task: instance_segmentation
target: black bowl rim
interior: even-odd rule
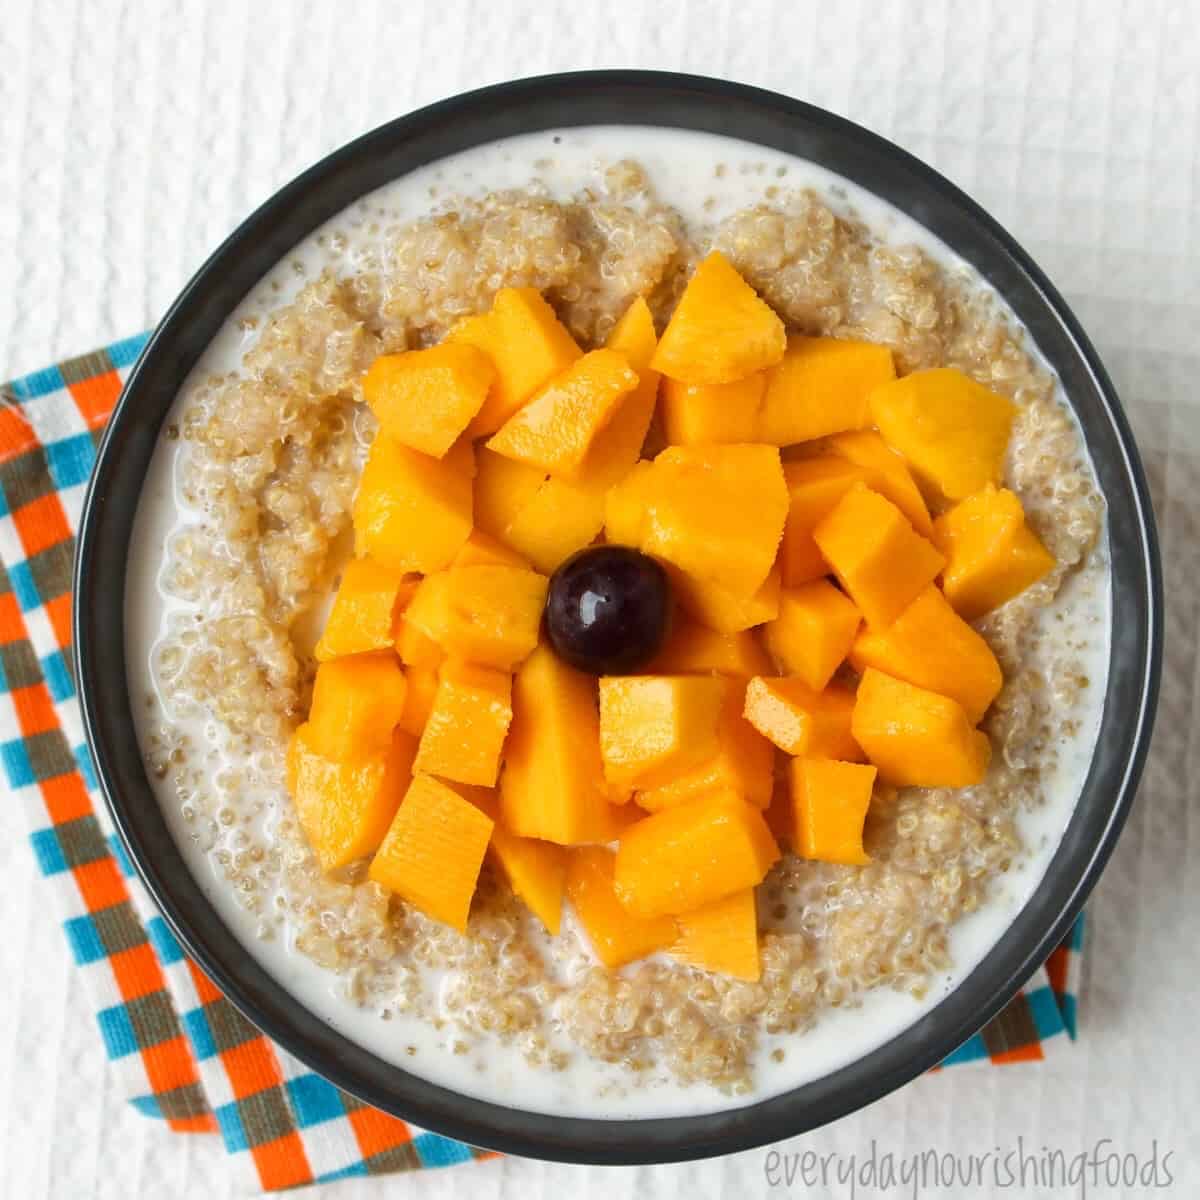
[[[722,80],[664,72],[616,70],[535,77],[487,87],[434,104],[378,127],[321,160],[258,207],[200,268],[155,330],[131,372],[102,440],[82,512],[74,577],[74,664],[88,743],[102,791],[127,854],[182,946],[241,1012],[289,1053],[352,1095],[421,1126],[472,1144],[530,1157],[581,1163],[628,1164],[679,1161],[753,1148],[804,1132],[872,1102],[936,1064],[1000,1011],[1068,931],[1112,851],[1128,812],[1148,747],[1162,664],[1162,590],[1157,538],[1144,474],[1124,412],[1099,358],[1063,299],[1020,246],[983,209],[938,173],[885,139],[825,110],[782,95]],[[125,554],[144,470],[170,400],[221,320],[255,281],[316,225],[373,188],[425,162],[514,133],[575,126],[625,124],[717,132],[812,159],[884,197],[939,235],[1002,293],[1067,384],[1108,501],[1113,578],[1113,652],[1100,741],[1074,815],[1044,878],[1013,924],[955,990],[889,1042],[826,1076],[751,1105],[697,1116],[613,1120],[556,1117],[472,1099],[389,1065],[342,1036],[297,1003],[233,939],[183,864],[150,789],[135,738],[124,670]],[[342,174],[353,174],[357,190],[330,195]]]

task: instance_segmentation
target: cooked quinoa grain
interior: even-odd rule
[[[342,233],[325,236],[328,270],[304,283],[295,300],[241,323],[246,347],[240,371],[194,382],[180,422],[182,500],[197,516],[168,545],[161,583],[168,593],[201,609],[178,614],[156,648],[151,670],[167,710],[145,746],[150,770],[166,781],[196,842],[209,853],[266,940],[291,929],[296,949],[339,976],[350,999],[386,1016],[413,1012],[445,1029],[455,1053],[467,1054],[478,1035],[501,1036],[546,1071],[563,1070],[573,1052],[624,1065],[633,1081],[650,1070],[742,1094],[753,1088],[752,1063],[764,1034],[800,1034],[827,1008],[854,1004],[881,985],[921,996],[934,974],[949,967],[948,930],[979,906],[1023,853],[1016,816],[1039,803],[1063,728],[1089,685],[1077,658],[1038,617],[1068,579],[1090,562],[1103,528],[1103,503],[1054,380],[1036,362],[989,292],[915,248],[881,244],[863,224],[779,178],[760,204],[707,229],[691,228],[652,191],[640,165],[619,161],[602,174],[602,185],[565,204],[533,190],[441,203],[433,216],[387,230],[371,252],[354,251]],[[348,551],[350,506],[374,421],[360,401],[359,378],[376,354],[435,343],[459,317],[485,310],[498,288],[515,285],[541,288],[583,345],[601,342],[634,295],[646,295],[662,328],[694,263],[711,247],[720,248],[795,330],[886,342],[902,371],[949,364],[1013,399],[1019,409],[1005,475],[1059,565],[1048,577],[979,624],[1005,669],[1005,687],[986,720],[995,755],[984,783],[962,790],[877,789],[864,834],[871,865],[851,868],[784,857],[758,890],[763,978],[749,984],[655,957],[614,972],[599,966],[570,922],[554,940],[485,868],[466,935],[432,921],[366,879],[363,863],[323,877],[296,824],[282,778],[286,741],[308,708],[321,606]],[[218,747],[234,764],[208,789],[192,761]],[[181,715],[202,721],[204,746],[178,728]],[[427,967],[448,973],[438,996],[426,984]]]

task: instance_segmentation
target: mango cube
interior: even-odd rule
[[[698,797],[721,793],[738,797],[760,808],[766,808],[772,793],[774,754],[771,745],[743,716],[745,685],[741,680],[729,679],[717,724],[715,754],[695,766],[656,786],[643,789],[637,793],[637,803],[644,811],[653,812],[683,804]]]
[[[750,598],[743,598],[712,584],[699,582],[676,568],[668,566],[668,573],[680,605],[697,621],[717,633],[732,634],[750,630],[776,618],[779,612],[781,592],[781,573],[777,564],[771,571],[760,588]]]
[[[973,727],[959,702],[869,668],[864,673],[858,689],[852,723],[852,733],[883,780],[900,787],[966,787],[979,783],[985,774],[992,750],[987,736]]]
[[[797,676],[814,691],[822,691],[847,656],[861,620],[859,610],[847,597],[829,582],[823,579],[781,591],[778,616],[766,624],[764,634],[767,647],[774,659],[786,673]]]
[[[731,682],[721,677],[678,676],[602,676],[599,685],[600,711],[599,740],[605,775],[610,784],[635,788],[649,788],[668,781],[716,754],[718,722]]]
[[[790,765],[794,811],[795,847],[801,858],[848,865],[865,865],[872,861],[863,848],[864,823],[870,805],[876,770],[874,766],[824,759],[797,758]]]
[[[318,859],[322,871],[328,872],[372,853],[380,845],[409,782],[416,749],[415,739],[397,730],[386,750],[343,761],[328,758],[313,745],[310,726],[305,724],[292,735],[287,754],[287,785],[301,826]]]
[[[583,353],[536,288],[502,288],[497,292],[490,312],[462,320],[447,335],[448,342],[475,346],[488,355],[496,369],[496,378],[482,407],[466,430],[472,438],[493,433],[553,377],[569,367]]]
[[[499,771],[501,753],[513,715],[511,700],[512,678],[505,672],[451,660],[442,666],[432,707],[421,735],[414,767],[415,771],[462,783],[490,787],[495,784]]]
[[[474,529],[452,561],[451,567],[461,567],[487,565],[495,565],[529,569],[529,563],[514,549],[497,539],[479,529]]]
[[[500,542],[507,544],[506,533],[511,523],[534,498],[546,479],[546,471],[495,453],[482,444],[476,451],[477,470],[474,483],[474,519],[476,527]]]
[[[818,692],[796,677],[770,678],[756,677],[750,681],[746,691],[744,717],[760,734],[789,755],[857,761],[864,759],[862,750],[853,739],[851,725],[856,696],[850,689],[832,683]]]
[[[537,643],[548,583],[545,577],[527,568],[485,564],[454,568],[424,577],[405,613],[405,622],[436,642],[447,655],[484,666],[512,671],[532,650]]]
[[[1004,684],[1001,668],[989,644],[957,614],[936,585],[929,585],[887,629],[866,628],[860,632],[850,652],[850,662],[861,675],[869,666],[912,684],[957,700],[963,707],[971,724],[978,723]]]
[[[759,297],[720,251],[713,251],[696,267],[661,338],[651,365],[660,373],[686,383],[717,384],[732,382],[774,365],[783,357],[787,338],[781,318]]]
[[[521,553],[538,570],[549,575],[571,555],[594,541],[604,525],[606,488],[595,488],[552,477],[545,480],[533,497],[511,520],[505,531],[505,541]]]
[[[646,669],[646,674],[655,675],[694,674],[719,674],[745,678],[770,673],[770,661],[757,636],[749,630],[723,634],[691,621],[676,621],[662,649]]]
[[[855,483],[862,482],[871,485],[877,474],[838,456],[825,455],[786,462],[783,469],[789,495],[789,509],[780,550],[780,560],[783,587],[794,587],[823,577],[829,573],[829,567],[813,538],[813,530]]]
[[[419,739],[426,726],[438,688],[438,667],[412,666],[405,670],[406,693],[404,706],[398,728]]]
[[[391,744],[392,734],[402,716],[406,693],[406,681],[396,656],[390,651],[329,660],[319,665],[314,683],[309,722],[309,740],[318,753],[335,760],[348,760],[383,751]]]
[[[446,342],[431,348],[377,357],[362,379],[363,395],[385,433],[413,449],[440,459],[459,438],[483,405],[497,374],[490,357],[480,349],[465,343]]]
[[[680,961],[714,972],[749,981],[756,981],[761,977],[757,924],[757,911],[754,888],[742,890],[691,912],[680,914],[676,919],[680,936],[670,948],[671,955]]]
[[[920,536],[896,506],[877,493],[857,483],[813,530],[814,541],[869,625],[886,628],[940,572],[946,560],[930,541]]]
[[[623,398],[607,426],[600,432],[588,453],[580,473],[580,479],[593,489],[605,491],[628,473],[640,456],[656,406],[660,375],[650,366],[657,344],[653,318],[645,300],[638,296],[613,328],[606,341],[607,349],[622,354],[638,377],[637,387]]]
[[[779,856],[777,845],[759,809],[739,799],[719,794],[656,813],[622,831],[614,871],[614,887],[621,904],[636,917],[652,917],[689,912],[743,889],[756,887]]]
[[[905,458],[915,473],[949,500],[960,500],[999,480],[1016,410],[1011,400],[979,384],[956,368],[935,368],[912,373],[876,389],[870,397],[871,416],[885,440]]]
[[[840,433],[826,440],[825,445],[829,453],[865,469],[870,475],[863,481],[898,507],[919,534],[926,537],[932,534],[932,522],[927,505],[903,458],[888,446],[875,430]]]
[[[647,460],[639,460],[622,479],[612,486],[605,495],[604,533],[606,542],[610,544],[640,547],[648,519],[646,492],[654,477],[654,462]]]
[[[673,565],[701,585],[710,585],[739,599],[748,599],[763,586],[773,566],[787,516],[788,496],[777,449],[758,445],[708,445],[667,448],[655,459],[651,468],[637,476],[635,496],[644,503],[640,549]]]
[[[560,929],[567,864],[567,850],[563,847],[546,841],[514,835],[500,823],[498,798],[492,789],[471,788],[466,797],[495,822],[487,854],[512,890],[539,919],[551,935],[557,935]]]
[[[427,573],[445,568],[465,541],[472,529],[472,478],[458,457],[449,453],[443,460],[427,456],[382,433],[375,438],[368,455],[353,506],[356,553],[397,570]]]
[[[314,650],[314,656],[320,663],[333,658],[386,649],[394,645],[397,615],[409,601],[416,587],[416,581],[407,579],[404,573],[366,559],[354,559],[346,564],[323,632]]]
[[[760,372],[745,378],[722,384],[690,384],[667,378],[661,385],[661,405],[667,442],[676,445],[689,445],[701,443],[752,443],[759,440],[759,412],[766,389],[767,374]]]
[[[615,854],[605,847],[581,847],[568,852],[566,892],[597,956],[606,967],[615,968],[665,948],[675,942],[678,932],[675,921],[669,917],[639,918],[631,915],[617,898],[614,889]]]
[[[505,763],[500,783],[501,823],[514,834],[569,845],[610,841],[615,835],[614,806],[610,804],[601,759],[595,680],[566,666],[547,646],[540,645],[518,670],[513,689],[513,721],[504,754]]]
[[[622,354],[607,348],[585,354],[556,376],[529,401],[513,414],[487,443],[489,449],[570,481],[577,477],[586,456],[600,432],[610,423],[623,397],[638,387],[638,377]]]
[[[572,482],[554,476],[546,480],[510,514],[503,535],[505,541],[524,555],[539,570],[550,575],[569,556],[593,542],[604,526],[607,491],[626,477],[638,460],[655,408],[659,375],[647,366],[656,344],[653,319],[644,300],[638,297],[613,329],[607,343],[609,349],[622,353],[638,376],[638,385],[622,398],[607,425],[598,433]]]
[[[493,829],[493,820],[447,785],[427,775],[415,776],[367,873],[370,879],[398,895],[430,917],[464,932],[479,873]]]
[[[397,623],[396,650],[406,668],[423,668],[435,673],[447,656],[439,644],[402,615]]]
[[[1054,569],[1055,559],[1027,526],[1020,500],[1012,491],[987,487],[938,518],[935,526],[934,539],[947,560],[942,582],[947,600],[967,620],[974,620],[1016,596]]]
[[[890,348],[863,341],[795,335],[788,338],[785,356],[769,373],[757,440],[781,446],[812,440],[842,431],[863,429],[871,424],[868,398],[876,387],[896,378]]]

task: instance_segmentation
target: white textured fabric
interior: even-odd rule
[[[1200,1056],[1191,1037],[1200,978],[1193,922],[1200,909],[1200,827],[1193,804],[1199,775],[1200,388],[1200,47],[1196,7],[1187,0],[1138,3],[914,0],[636,0],[588,6],[566,0],[186,0],[5,0],[0,18],[0,378],[8,378],[151,325],[202,259],[244,214],[302,168],[360,131],[427,101],[514,76],[585,67],[642,66],[715,74],[778,89],[836,110],[908,147],[972,193],[1023,242],[1077,309],[1122,392],[1140,439],[1162,521],[1168,598],[1167,667],[1156,743],[1140,802],[1092,906],[1077,1047],[1044,1065],[925,1077],[868,1110],[799,1140],[787,1149],[883,1154],[1051,1147],[1072,1155],[1106,1137],[1127,1152],[1174,1149],[1175,1195],[1200,1193],[1195,1113],[1200,1110]],[[234,1182],[216,1138],[176,1136],[124,1106],[113,1092],[96,1029],[23,835],[20,814],[0,807],[0,863],[7,936],[0,941],[0,1197],[228,1197]],[[572,1168],[506,1160],[384,1181],[354,1180],[306,1194],[337,1197],[388,1195],[657,1200],[769,1194],[763,1151],[715,1162],[647,1169]],[[920,1195],[1074,1195],[989,1185]],[[806,1195],[849,1196],[839,1184]],[[1099,1186],[1088,1195],[1143,1195]]]

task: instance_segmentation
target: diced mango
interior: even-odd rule
[[[557,935],[560,927],[567,863],[567,850],[563,847],[546,841],[514,835],[500,823],[498,797],[492,789],[471,788],[466,797],[489,816],[494,823],[488,854],[512,890],[539,919],[551,935]]]
[[[711,758],[717,752],[717,722],[731,684],[720,676],[606,676],[599,681],[600,720],[599,741],[606,779],[614,785],[647,789],[668,781]]]
[[[435,673],[447,656],[440,645],[402,615],[398,622],[396,642],[396,650],[401,660],[407,668],[425,668]]]
[[[759,440],[759,413],[766,387],[767,374],[759,372],[745,378],[722,384],[687,384],[671,378],[664,379],[659,394],[665,434],[669,443],[679,445],[706,443],[752,443]]]
[[[490,787],[495,784],[499,771],[501,753],[513,715],[511,700],[512,677],[506,672],[449,659],[441,668],[433,704],[421,736],[414,768],[417,772],[434,775],[457,782]]]
[[[977,724],[1004,684],[1001,668],[989,644],[957,614],[936,585],[929,585],[887,629],[865,628],[860,632],[850,652],[850,662],[860,674],[870,666],[912,684],[957,700],[964,708],[971,724]]]
[[[310,726],[304,724],[292,735],[287,754],[287,784],[300,823],[323,871],[327,872],[373,853],[381,843],[409,782],[416,749],[415,739],[397,730],[386,750],[339,762],[323,755],[313,745]]]
[[[497,375],[490,356],[478,348],[466,343],[446,342],[431,348],[377,357],[362,379],[363,395],[385,433],[415,450],[439,459],[451,448],[481,408]]]
[[[653,315],[645,298],[639,294],[632,302],[610,331],[605,343],[607,347],[624,354],[633,368],[639,372],[650,367],[658,342]]]
[[[407,604],[416,588],[416,581],[407,579],[404,573],[366,559],[353,559],[346,564],[323,632],[314,650],[314,656],[318,661],[389,648],[394,644],[397,615]]]
[[[548,646],[540,645],[518,670],[513,689],[514,718],[504,753],[505,764],[500,783],[501,822],[514,834],[569,845],[610,841],[616,832],[603,771],[594,679],[566,666]]]
[[[764,627],[766,647],[784,672],[797,676],[813,690],[819,692],[824,688],[848,654],[861,620],[859,609],[840,591],[825,579],[781,591],[778,616]]]
[[[797,677],[774,678],[756,677],[750,681],[746,691],[744,714],[750,724],[780,749],[793,756],[861,761],[865,756],[852,737],[851,724],[856,695],[849,689],[831,682],[824,690],[815,691]]]
[[[381,433],[373,439],[352,509],[357,554],[397,570],[427,573],[445,568],[463,544],[472,529],[472,479],[454,453],[439,460],[420,453]]]
[[[678,916],[679,938],[670,948],[671,955],[681,961],[707,970],[750,981],[757,981],[761,974],[757,928],[757,912],[754,888],[748,888],[725,897],[701,908]]]
[[[435,641],[447,655],[477,664],[512,671],[536,646],[548,584],[546,577],[522,567],[481,565],[453,568],[424,577],[405,613],[404,621]]]
[[[606,494],[605,505],[604,534],[606,542],[612,544],[639,547],[648,521],[646,494],[648,486],[653,479],[654,463],[648,460],[639,460],[630,470],[623,479],[612,486]]]
[[[686,383],[717,384],[735,381],[776,364],[783,356],[787,339],[781,319],[753,290],[721,252],[713,250],[695,269],[659,342],[652,365],[660,373]]]
[[[368,871],[370,879],[396,894],[429,916],[464,932],[481,865],[492,833],[493,822],[487,815],[444,783],[427,775],[415,776]]]
[[[977,784],[984,777],[992,750],[986,734],[973,728],[962,706],[957,701],[868,668],[864,673],[858,689],[852,724],[853,735],[883,780],[900,787],[963,787]]]
[[[622,399],[608,424],[598,433],[573,482],[554,477],[545,480],[527,503],[510,519],[504,534],[505,541],[519,550],[540,570],[550,575],[567,557],[593,542],[605,524],[605,499],[610,488],[624,479],[637,462],[655,407],[659,375],[647,366],[656,344],[652,315],[644,300],[638,297],[613,329],[607,342],[609,348],[624,354],[638,375],[638,385]]]
[[[654,814],[622,831],[614,871],[614,888],[621,903],[634,916],[649,917],[690,912],[740,890],[758,885],[779,856],[778,847],[759,809],[738,799],[718,794]]]
[[[600,432],[611,422],[622,399],[638,386],[638,377],[623,355],[611,349],[598,349],[576,360],[509,418],[487,444],[490,450],[571,481],[577,478],[586,455]]]
[[[870,400],[871,417],[886,441],[903,456],[916,474],[950,500],[960,500],[999,480],[1016,410],[1011,400],[981,385],[956,368],[935,368],[915,372],[873,390]]]
[[[452,561],[451,567],[461,567],[487,565],[495,565],[529,569],[529,562],[516,551],[504,543],[479,529],[474,529]]]
[[[729,679],[716,729],[716,751],[710,758],[659,785],[641,790],[637,795],[638,806],[651,813],[688,802],[699,797],[720,793],[738,797],[760,808],[768,806],[772,790],[774,755],[771,745],[743,716],[745,685],[741,679]]]
[[[921,536],[930,537],[932,530],[932,522],[927,505],[903,458],[889,447],[874,429],[840,434],[830,437],[825,444],[829,452],[868,470],[874,475],[865,482],[896,505]]]
[[[420,738],[426,726],[438,688],[438,671],[436,667],[412,666],[405,670],[406,686],[405,704],[398,727],[416,738]]]
[[[512,519],[505,532],[505,540],[522,554],[540,571],[550,575],[572,554],[593,542],[604,524],[606,489],[571,483],[552,477],[545,480],[530,502]]]
[[[946,560],[931,542],[916,533],[901,511],[885,497],[857,483],[814,529],[813,537],[830,566],[868,623],[876,627],[887,627],[940,572]]]
[[[934,539],[947,560],[942,583],[947,599],[966,620],[974,620],[1016,596],[1052,570],[1056,560],[1027,526],[1020,500],[1011,490],[988,487],[968,498],[936,520]]]
[[[712,673],[745,678],[770,673],[770,661],[757,636],[748,630],[727,634],[720,633],[692,621],[677,619],[665,644],[644,672],[650,675],[696,674]]]
[[[583,353],[536,288],[502,288],[496,294],[492,308],[488,313],[466,319],[452,328],[446,339],[453,343],[470,344],[485,352],[495,364],[496,378],[484,404],[468,428],[471,438],[493,433],[555,375],[564,370]]]
[[[309,721],[309,736],[312,746],[320,753],[334,760],[347,760],[383,751],[390,745],[393,732],[403,714],[407,683],[395,654],[389,651],[330,660],[319,665],[315,678]]]
[[[813,530],[855,483],[862,482],[872,485],[877,473],[837,456],[823,455],[784,463],[783,471],[789,494],[789,510],[779,556],[783,587],[794,587],[823,577],[829,573],[829,567],[813,539]]]
[[[863,848],[864,823],[870,805],[876,770],[874,766],[824,759],[796,758],[791,765],[796,851],[802,858],[848,865],[864,865],[872,861]]]
[[[896,377],[890,348],[863,341],[795,335],[788,338],[785,356],[769,373],[757,440],[781,446],[807,441],[843,431],[864,429],[871,424],[868,398],[874,389]]]
[[[781,595],[781,572],[776,564],[759,590],[747,599],[736,596],[714,585],[698,582],[675,567],[668,568],[673,588],[681,606],[698,622],[716,632],[730,634],[746,631],[772,620],[778,615]]]
[[[546,478],[546,471],[495,453],[482,444],[476,451],[477,471],[474,486],[474,519],[476,527],[503,543],[507,543],[507,530],[520,513],[534,499]]]
[[[633,498],[643,501],[640,549],[678,567],[698,584],[716,587],[736,598],[747,600],[763,586],[773,566],[787,515],[787,490],[777,449],[759,445],[708,445],[667,448],[655,459],[651,468],[637,475]]]
[[[623,355],[638,376],[638,383],[634,390],[625,396],[606,428],[600,432],[588,453],[580,473],[580,479],[594,490],[606,490],[626,475],[640,456],[655,409],[660,375],[650,366],[657,344],[652,314],[644,299],[638,296],[610,333],[606,343],[607,348]]]
[[[615,854],[605,847],[579,847],[568,853],[566,892],[597,956],[606,967],[614,968],[669,947],[678,937],[677,923],[670,917],[639,918],[631,915],[619,901],[614,890]]]

